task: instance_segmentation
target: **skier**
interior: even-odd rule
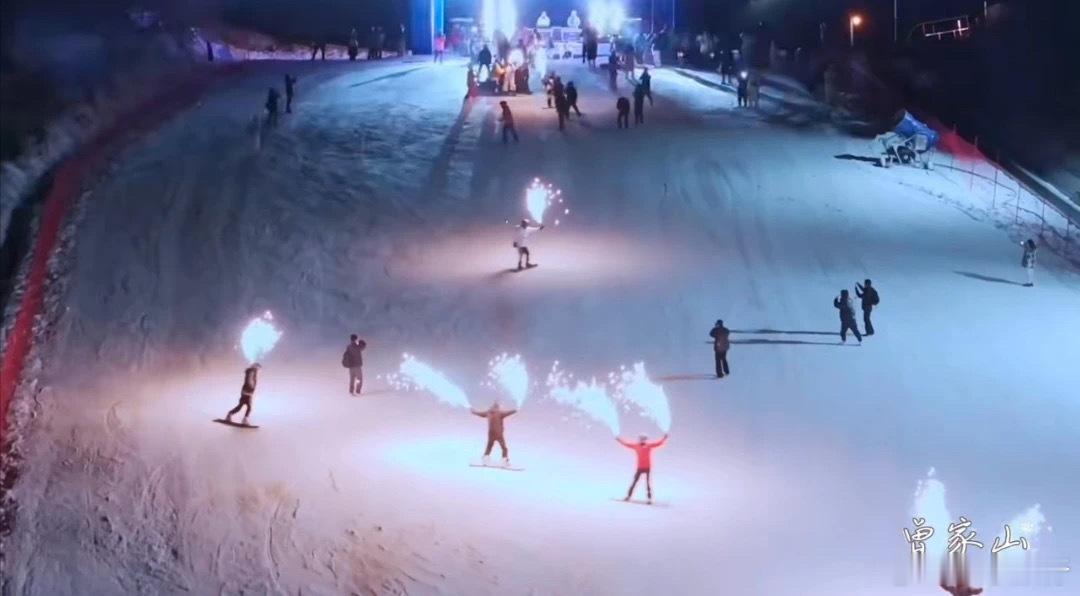
[[[879,304],[879,296],[876,288],[872,287],[870,279],[866,279],[862,285],[856,283],[856,295],[861,298],[861,307],[863,312],[864,326],[864,335],[869,336],[874,334],[874,328],[871,321],[871,314],[873,307]]]
[[[653,98],[651,92],[651,76],[647,67],[643,69],[641,77],[639,78],[640,84],[643,87],[645,96],[647,97],[651,107],[653,104]]]
[[[291,104],[293,99],[297,78],[289,74],[285,74],[284,80],[285,84],[286,106],[285,111],[287,113],[291,113]]]
[[[471,408],[472,415],[488,419],[488,437],[482,461],[483,465],[489,465],[489,458],[493,447],[497,442],[501,449],[503,467],[509,467],[508,451],[504,434],[504,419],[515,413],[517,410],[501,410],[497,399],[487,411],[480,411]]]
[[[232,423],[232,416],[240,411],[241,409],[247,407],[241,423],[243,425],[248,426],[252,407],[252,403],[257,384],[258,371],[262,368],[259,363],[255,363],[245,369],[244,376],[244,380],[241,391],[241,395],[237,406],[228,412],[225,418],[226,423]]]
[[[280,95],[276,88],[269,88],[267,98],[265,104],[265,108],[267,112],[267,122],[269,126],[273,127],[277,126],[279,110],[279,101]]]
[[[738,107],[745,107],[748,103],[747,99],[748,93],[748,81],[747,74],[745,71],[739,74],[737,85],[737,99]]]
[[[715,372],[718,379],[730,374],[727,358],[727,353],[730,347],[730,343],[729,338],[730,330],[724,326],[723,321],[718,319],[709,334],[713,339],[715,363]]]
[[[350,395],[360,395],[362,390],[363,380],[363,352],[366,348],[366,341],[361,339],[355,334],[350,334],[350,341],[345,350],[342,357],[341,365],[349,370],[349,391]]]
[[[1037,253],[1037,247],[1033,239],[1028,239],[1020,243],[1023,248],[1023,252],[1021,264],[1026,269],[1027,282],[1023,285],[1026,287],[1033,287],[1034,283],[1034,277]]]
[[[617,117],[617,128],[629,128],[629,121],[630,103],[628,99],[624,97],[619,97],[616,104],[618,114]]]
[[[633,104],[634,112],[634,119],[635,125],[644,123],[643,109],[645,94],[644,88],[642,84],[639,84],[634,87],[633,95],[634,100]]]
[[[855,316],[852,302],[848,290],[843,289],[839,297],[834,299],[834,307],[839,310],[841,325],[841,333],[842,342],[846,343],[846,333],[850,329],[861,345],[862,338],[855,321]]]
[[[569,114],[569,109],[573,109],[576,114],[580,117],[582,115],[577,105],[578,93],[576,87],[572,81],[569,81],[566,86],[565,90],[565,94],[568,106],[567,117]]]
[[[516,231],[513,246],[517,249],[518,255],[518,262],[517,269],[520,270],[534,266],[530,260],[531,256],[528,246],[528,238],[535,232],[541,230],[546,226],[542,224],[532,227],[526,219],[522,219],[519,226]],[[525,260],[525,266],[522,265],[522,256]]]
[[[619,61],[618,56],[613,44],[609,59],[608,67],[609,71],[609,85],[612,91],[617,91],[617,83],[618,65]]]
[[[503,123],[502,136],[503,143],[507,144],[509,135],[512,133],[515,143],[519,142],[518,134],[517,134],[512,113],[507,102],[504,100],[499,103],[502,111],[499,120]]]
[[[477,57],[477,62],[478,66],[477,71],[477,77],[483,69],[487,68],[487,75],[490,79],[491,75],[492,53],[486,44],[484,44]]]
[[[652,450],[663,445],[668,439],[667,433],[658,441],[650,443],[647,436],[643,434],[639,436],[638,443],[623,440],[621,437],[616,437],[616,441],[622,445],[635,451],[636,457],[636,471],[634,477],[624,501],[629,501],[632,497],[633,492],[640,477],[644,475],[646,479],[647,497],[649,504],[652,504],[651,473],[651,454]]]

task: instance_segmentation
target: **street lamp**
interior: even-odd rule
[[[854,36],[855,28],[862,23],[862,17],[857,14],[851,16],[849,20],[850,44],[851,47],[854,47]]]

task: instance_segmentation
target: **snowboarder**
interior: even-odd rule
[[[617,128],[629,128],[629,121],[630,103],[628,99],[624,97],[619,97],[616,104],[617,112]]]
[[[243,408],[246,408],[241,424],[248,426],[252,407],[252,403],[257,385],[257,380],[258,372],[261,368],[260,363],[254,363],[244,371],[244,381],[242,386],[240,398],[237,406],[228,412],[225,418],[226,423],[232,423],[232,416],[237,413]]]
[[[515,143],[519,142],[518,134],[517,134],[512,113],[507,102],[504,100],[499,103],[502,111],[499,120],[503,123],[502,138],[504,145],[508,142],[509,135],[512,133]]]
[[[652,505],[651,472],[651,454],[652,450],[663,445],[668,439],[667,433],[658,441],[650,443],[647,436],[643,434],[639,436],[639,441],[635,443],[624,440],[620,437],[616,437],[616,441],[622,445],[635,451],[636,457],[636,471],[634,477],[624,501],[628,501],[632,498],[633,492],[640,477],[644,475],[646,479],[647,497],[647,502]]]
[[[748,103],[747,99],[748,93],[748,74],[744,71],[739,74],[737,85],[737,99],[738,107],[746,107]]]
[[[291,104],[293,99],[297,78],[289,74],[285,74],[284,80],[285,84],[286,105],[285,110],[286,113],[291,113]]]
[[[651,76],[647,67],[645,67],[639,80],[642,88],[643,88],[645,96],[647,97],[651,107],[653,104],[653,98],[651,92]]]
[[[839,297],[834,299],[834,307],[839,310],[841,325],[841,333],[842,342],[846,343],[846,333],[850,329],[861,345],[862,338],[855,321],[855,316],[852,302],[848,290],[843,289]]]
[[[471,408],[472,415],[488,419],[488,433],[486,446],[482,461],[483,465],[489,465],[490,454],[496,442],[501,448],[503,467],[509,467],[508,451],[504,434],[504,419],[514,414],[517,410],[501,410],[497,399],[487,411],[480,411]]]
[[[644,88],[642,84],[637,84],[634,89],[633,93],[634,103],[633,101],[634,112],[634,119],[635,125],[644,123],[643,109],[645,94]]]
[[[612,91],[617,91],[617,79],[619,59],[613,44],[612,50],[609,56],[609,61],[608,65],[609,73],[609,86]]]
[[[279,111],[279,101],[280,95],[276,88],[269,88],[267,98],[265,104],[265,108],[267,112],[267,124],[272,127],[277,126]]]
[[[483,69],[487,68],[487,75],[490,79],[491,75],[492,55],[491,51],[485,43],[477,55],[477,62],[478,66],[477,71],[477,77]]]
[[[565,94],[568,106],[567,116],[569,113],[569,109],[573,109],[576,114],[580,117],[582,115],[577,105],[578,95],[576,87],[572,81],[569,81],[566,86],[565,90]]]
[[[535,232],[543,229],[545,226],[541,224],[537,226],[533,226],[529,224],[528,220],[522,219],[519,226],[516,231],[513,246],[517,249],[518,255],[518,261],[517,270],[536,266],[531,263],[531,257],[528,245],[528,238]],[[522,263],[523,256],[525,261],[524,267]]]
[[[1020,243],[1023,248],[1023,252],[1021,264],[1026,269],[1027,282],[1023,285],[1026,287],[1033,287],[1037,252],[1037,247],[1033,239],[1028,239]]]
[[[727,353],[730,347],[729,334],[730,336],[730,330],[724,326],[723,320],[718,319],[709,334],[713,339],[715,363],[715,373],[717,378],[722,378],[730,373],[727,357]]]
[[[360,395],[362,391],[363,379],[363,352],[366,348],[366,341],[361,339],[355,334],[350,334],[350,341],[345,350],[342,357],[341,365],[349,370],[349,391],[350,395]]]
[[[856,283],[856,295],[861,298],[861,307],[863,312],[864,326],[864,335],[869,336],[874,334],[874,328],[871,321],[871,314],[873,307],[879,304],[879,296],[876,288],[872,287],[870,279],[866,279],[862,285]]]

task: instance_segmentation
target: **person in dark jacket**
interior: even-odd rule
[[[291,113],[291,104],[293,99],[297,78],[289,74],[285,74],[284,80],[285,86],[286,105],[285,110],[286,113]]]
[[[864,335],[869,336],[874,334],[874,328],[871,321],[871,314],[873,307],[879,303],[879,296],[876,288],[872,287],[871,280],[867,278],[862,285],[856,283],[856,293],[857,297],[861,298],[861,306],[863,314],[864,324]]]
[[[226,414],[225,422],[232,423],[232,416],[238,413],[242,408],[246,408],[241,424],[246,426],[249,425],[249,418],[251,413],[253,400],[258,380],[258,372],[261,368],[260,363],[254,363],[244,371],[244,379],[238,404]]]
[[[639,77],[640,85],[643,89],[645,97],[647,97],[651,107],[653,104],[653,98],[651,92],[651,76],[647,67],[643,71],[642,75]]]
[[[269,88],[267,98],[265,104],[265,108],[267,112],[267,122],[269,126],[273,127],[277,125],[279,113],[279,101],[280,95],[276,88]]]
[[[1023,250],[1022,260],[1021,263],[1026,272],[1027,278],[1027,282],[1023,285],[1026,287],[1033,287],[1037,253],[1037,247],[1033,239],[1029,239],[1021,243]]]
[[[503,124],[502,133],[502,139],[505,145],[508,141],[509,137],[512,133],[515,143],[520,141],[517,134],[513,115],[507,102],[505,100],[500,102],[501,112],[499,119]]]
[[[577,105],[578,96],[578,92],[574,83],[571,81],[566,84],[565,93],[568,105],[568,110],[571,109],[580,117],[582,115]],[[567,113],[569,116],[569,111]]]
[[[473,415],[487,419],[488,427],[488,437],[482,461],[484,465],[488,465],[491,451],[497,442],[501,449],[503,466],[509,467],[508,451],[504,434],[504,419],[515,413],[517,410],[502,410],[497,399],[488,410],[484,411],[473,409],[471,411]]]
[[[739,73],[737,84],[737,102],[739,107],[748,107],[748,86],[749,88],[748,73],[744,72]]]
[[[723,52],[721,71],[721,82],[725,84],[731,84],[735,71],[735,59],[733,50],[727,50]]]
[[[349,391],[350,395],[360,395],[362,390],[363,380],[363,352],[366,348],[366,341],[362,340],[355,333],[350,336],[350,341],[345,350],[342,357],[342,366],[348,369],[349,373]]]
[[[477,76],[479,77],[481,71],[486,68],[487,70],[487,75],[490,79],[491,74],[492,56],[492,52],[485,43],[477,56]]]
[[[565,126],[565,122],[569,117],[570,108],[569,105],[568,100],[560,85],[554,97],[555,108],[557,112],[559,126],[559,130],[564,130]]]
[[[635,125],[644,123],[643,110],[645,95],[643,84],[639,84],[634,87],[633,96],[634,119]]]
[[[850,329],[861,345],[862,338],[855,320],[855,315],[853,305],[848,290],[843,289],[839,297],[834,299],[834,307],[839,310],[841,325],[841,335],[842,341],[846,343],[846,333]]]
[[[608,65],[609,73],[609,85],[611,90],[613,91],[617,90],[617,81],[619,61],[618,55],[613,44],[612,50],[609,56],[609,61]]]
[[[629,128],[629,121],[630,103],[628,99],[624,97],[619,97],[616,104],[617,112],[617,128]]]
[[[723,321],[718,319],[708,335],[713,338],[716,378],[722,378],[730,373],[730,371],[727,359],[727,353],[730,347],[729,334],[730,336],[730,330],[724,326]]]

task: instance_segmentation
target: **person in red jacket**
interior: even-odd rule
[[[653,449],[661,446],[669,439],[666,433],[659,441],[649,443],[647,435],[640,435],[637,443],[624,440],[620,437],[616,437],[616,441],[622,445],[635,451],[637,466],[633,481],[624,500],[629,501],[640,477],[644,475],[646,479],[646,483],[648,503],[652,504],[651,473],[651,453]]]

